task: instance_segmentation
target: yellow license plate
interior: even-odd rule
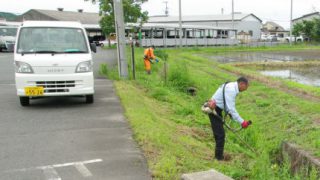
[[[28,96],[42,96],[44,93],[44,88],[42,87],[26,87],[24,88],[25,92],[25,95]]]

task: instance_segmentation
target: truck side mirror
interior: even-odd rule
[[[96,44],[94,43],[90,43],[90,47],[91,51],[93,51],[95,54],[97,51]]]

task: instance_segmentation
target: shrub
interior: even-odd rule
[[[184,91],[185,92],[187,88],[193,85],[194,83],[191,79],[190,75],[189,74],[188,68],[183,62],[175,64],[169,68],[169,70],[168,85],[180,91]]]

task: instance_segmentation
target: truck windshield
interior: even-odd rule
[[[0,36],[11,36],[15,37],[17,32],[17,28],[9,27],[0,27]]]
[[[17,53],[25,53],[23,54],[32,53],[88,53],[88,49],[84,33],[82,29],[76,28],[39,27],[25,27],[20,30],[18,42],[17,47]]]

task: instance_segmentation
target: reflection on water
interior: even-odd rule
[[[291,69],[271,70],[265,70],[260,72],[263,74],[269,76],[279,77],[292,80],[298,82],[302,84],[316,86],[316,87],[320,87],[320,68],[318,67],[305,67],[307,68],[302,68],[296,69],[298,68]]]

